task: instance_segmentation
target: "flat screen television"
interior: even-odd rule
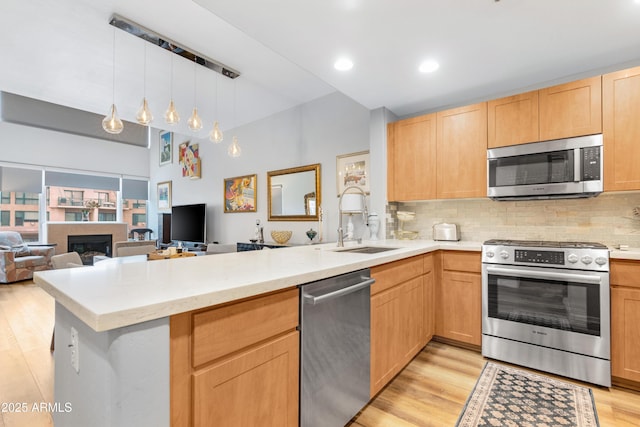
[[[193,205],[172,206],[171,211],[171,240],[181,242],[206,243],[206,204],[191,204]]]

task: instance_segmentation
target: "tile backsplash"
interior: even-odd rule
[[[624,244],[634,247],[640,247],[640,217],[634,215],[633,209],[640,206],[640,192],[604,193],[594,198],[578,199],[520,201],[493,201],[489,199],[457,199],[409,202],[389,203],[387,207],[387,237],[392,238],[397,228],[396,210],[416,211],[416,220],[405,223],[405,230],[414,230],[420,232],[419,238],[431,239],[433,225],[442,222],[456,223],[460,227],[462,240],[482,241],[494,238],[509,239],[599,242],[609,246]]]

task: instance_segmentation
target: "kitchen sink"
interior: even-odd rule
[[[389,247],[367,246],[362,247],[357,247],[345,249],[339,249],[335,251],[338,252],[361,253],[366,254],[373,254],[393,250],[399,249],[400,248]]]

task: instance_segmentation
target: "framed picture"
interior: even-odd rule
[[[336,170],[337,192],[338,198],[347,187],[352,186],[360,187],[366,194],[370,194],[369,179],[369,172],[370,166],[369,151],[359,152],[337,156],[336,163]]]
[[[245,212],[256,212],[256,200],[257,192],[256,188],[257,180],[257,174],[249,175],[224,179],[224,213]]]
[[[172,206],[171,195],[171,181],[166,181],[164,182],[159,182],[157,185],[157,201],[158,211],[170,210]]]
[[[159,162],[160,166],[172,163],[173,132],[161,131],[159,138]]]
[[[180,144],[180,162],[182,166],[182,176],[191,178],[192,179],[197,179],[201,178],[201,161],[199,153],[199,144],[190,144],[187,140],[187,142]]]

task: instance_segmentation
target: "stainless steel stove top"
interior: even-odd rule
[[[509,240],[493,239],[484,242],[482,252],[482,262],[486,264],[496,264],[513,265],[534,266],[542,268],[558,268],[591,271],[609,271],[609,251],[607,247],[599,243],[587,242],[526,241],[522,240]]]

